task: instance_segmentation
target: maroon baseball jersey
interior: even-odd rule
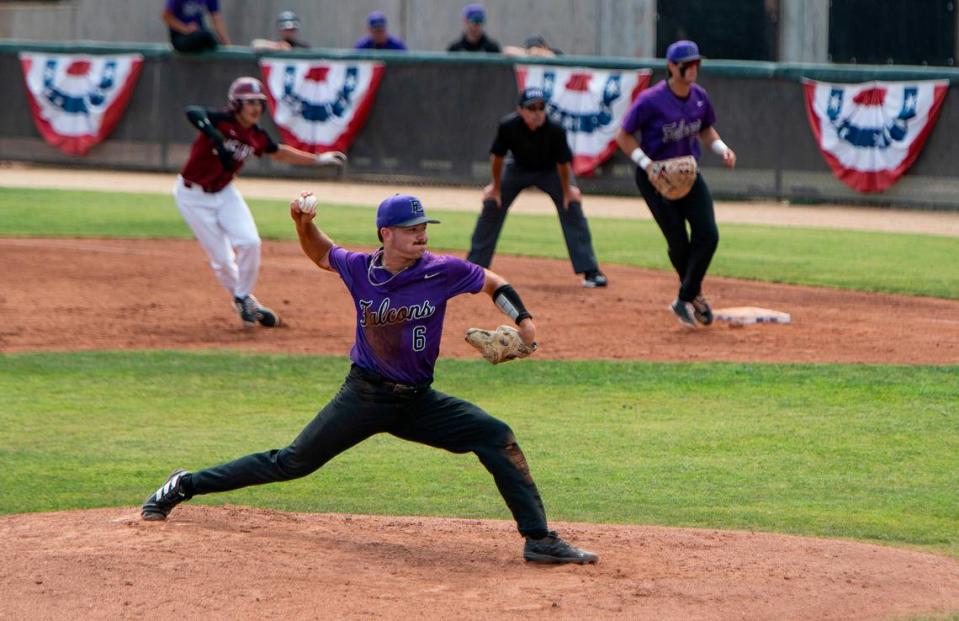
[[[192,145],[189,158],[181,173],[184,179],[200,186],[208,192],[216,192],[228,185],[250,155],[260,156],[264,153],[275,153],[279,147],[269,135],[257,125],[245,129],[237,120],[234,114],[224,111],[207,110],[209,120],[225,137],[224,145],[231,150],[237,163],[236,168],[232,170],[225,170],[214,150],[214,141],[200,132]]]

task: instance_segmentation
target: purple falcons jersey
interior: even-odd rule
[[[341,277],[352,295],[357,313],[356,339],[350,355],[354,363],[396,382],[417,384],[431,381],[439,351],[447,300],[463,293],[477,293],[483,289],[486,271],[481,267],[452,256],[438,256],[427,252],[410,267],[394,275],[382,267],[370,266],[375,257],[379,265],[379,253],[357,253],[335,246],[329,253],[329,264]]]
[[[689,155],[693,155],[698,161],[700,154],[698,132],[715,125],[715,113],[705,90],[697,84],[693,84],[689,96],[685,99],[678,98],[669,88],[665,79],[653,87],[643,91],[631,107],[622,123],[623,130],[631,135],[640,132],[639,142],[644,152],[654,161]]]

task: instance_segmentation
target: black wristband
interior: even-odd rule
[[[505,284],[495,290],[493,297],[494,304],[505,314],[514,320],[517,325],[527,318],[532,319],[532,315],[528,312],[519,295],[511,285]]]

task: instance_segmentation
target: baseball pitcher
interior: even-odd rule
[[[143,504],[141,512],[144,520],[164,520],[177,504],[194,496],[306,476],[342,452],[377,433],[386,432],[403,439],[459,453],[473,452],[490,473],[525,539],[524,559],[541,563],[596,563],[598,556],[572,546],[548,528],[544,507],[523,453],[510,427],[471,403],[432,389],[434,366],[438,356],[447,301],[459,294],[484,292],[513,323],[525,347],[503,347],[499,360],[527,356],[534,351],[536,327],[519,294],[498,274],[456,257],[429,253],[427,226],[439,222],[428,218],[418,198],[397,194],[380,203],[375,224],[382,247],[371,253],[350,251],[337,245],[313,223],[316,215],[314,196],[306,192],[291,203],[291,214],[304,253],[321,269],[338,274],[353,298],[356,315],[355,343],[351,351],[352,366],[339,392],[286,448],[248,455],[232,462],[191,473],[179,469]],[[496,338],[508,338],[502,330]]]

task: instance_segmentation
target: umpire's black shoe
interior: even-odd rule
[[[600,270],[591,270],[584,273],[584,276],[582,286],[586,288],[591,288],[606,287],[608,284],[608,278]]]
[[[142,520],[153,521],[165,520],[168,515],[177,504],[191,497],[184,488],[183,477],[189,473],[182,469],[176,469],[168,478],[164,485],[146,499],[141,509]]]
[[[697,326],[695,319],[695,310],[692,303],[677,298],[669,307],[669,308],[676,316],[680,323],[686,327],[692,328],[696,328]]]
[[[704,326],[713,323],[713,313],[709,305],[704,296],[700,294],[692,301],[694,312],[694,318]]]
[[[571,563],[581,564],[596,563],[598,559],[598,555],[572,546],[557,535],[555,531],[550,531],[545,538],[537,539],[527,537],[524,549],[524,560],[531,562],[550,564]]]

